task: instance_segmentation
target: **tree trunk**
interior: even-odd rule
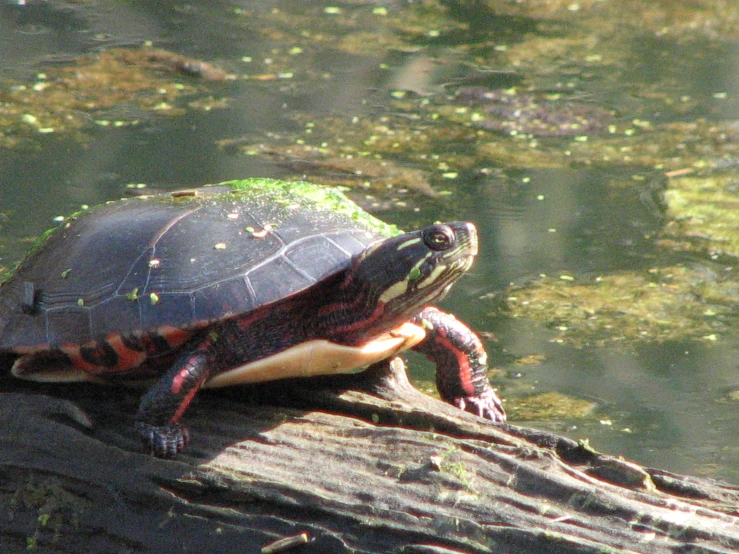
[[[277,383],[201,393],[186,418],[194,433],[193,444],[175,460],[158,460],[142,453],[132,425],[139,392],[91,385],[46,387],[3,381],[0,397],[0,552],[163,552],[253,553],[282,537],[289,537],[295,553],[393,552],[414,553],[616,553],[739,552],[739,487],[650,469],[593,451],[588,446],[548,433],[486,422],[415,391],[407,381],[402,363],[378,364],[360,375]]]

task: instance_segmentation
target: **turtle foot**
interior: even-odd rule
[[[144,443],[144,447],[148,453],[160,458],[173,458],[186,447],[190,440],[190,433],[188,428],[179,424],[175,424],[167,426],[156,426],[142,422],[136,422],[136,429]]]
[[[455,406],[462,410],[472,413],[482,418],[491,420],[495,422],[506,422],[506,414],[501,401],[492,388],[487,386],[481,394],[455,398],[453,402]]]

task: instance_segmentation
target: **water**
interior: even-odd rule
[[[301,2],[139,2],[98,2],[91,6],[37,2],[0,5],[0,60],[3,96],[20,85],[56,90],[60,78],[74,85],[82,77],[59,73],[83,53],[95,56],[114,47],[138,47],[145,40],[159,48],[221,67],[234,78],[209,82],[164,66],[154,69],[153,91],[177,82],[193,90],[177,97],[162,93],[156,110],[133,91],[111,106],[86,109],[78,89],[50,112],[33,103],[7,118],[0,156],[0,267],[11,267],[55,216],[120,196],[126,184],[143,182],[163,190],[249,176],[298,177],[310,166],[309,179],[350,185],[355,198],[386,219],[408,228],[439,219],[469,219],[479,224],[482,246],[478,263],[443,305],[496,342],[487,342],[499,374],[494,381],[513,406],[525,395],[554,391],[593,403],[596,411],[588,416],[526,419],[519,422],[590,440],[594,448],[668,470],[719,477],[739,484],[737,334],[732,325],[721,326],[718,341],[687,333],[660,340],[635,333],[615,342],[599,333],[561,331],[576,322],[531,320],[522,312],[504,310],[509,284],[537,283],[541,275],[587,282],[624,271],[646,276],[655,267],[690,266],[709,276],[735,264],[735,255],[675,249],[659,241],[669,222],[660,193],[674,184],[663,173],[684,168],[735,173],[739,158],[732,129],[739,115],[737,22],[720,16],[697,31],[686,22],[707,21],[720,10],[709,3],[700,11],[645,13],[641,25],[630,25],[631,15],[610,11],[600,16],[570,2],[532,13],[485,14],[479,5],[466,12],[424,13],[410,4],[343,4],[338,15]],[[479,130],[458,120],[470,116],[450,97],[459,86],[506,88],[517,85],[583,102],[592,121],[614,132],[587,138],[537,135],[524,115],[507,116],[522,123],[518,136]],[[384,163],[362,167],[370,187],[336,169],[349,153],[355,160],[381,155]],[[423,93],[391,95],[388,82]],[[427,377],[430,369],[413,357],[417,378]],[[599,121],[594,108],[608,110],[613,119]],[[628,44],[626,60],[610,53]],[[561,302],[579,304],[565,290]],[[624,301],[622,319],[628,319],[629,301]],[[708,134],[700,129],[713,123],[718,128]],[[569,122],[572,111],[554,115]],[[581,37],[593,32],[591,47]],[[102,97],[115,91],[100,85]],[[688,295],[677,283],[674,295]],[[533,355],[539,363],[520,363]]]

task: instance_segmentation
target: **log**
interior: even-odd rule
[[[193,444],[175,460],[160,460],[143,454],[132,424],[139,392],[92,385],[51,387],[4,380],[0,386],[0,552],[89,552],[94,553],[235,552],[356,553],[398,552],[420,554],[465,553],[735,553],[739,551],[739,488],[729,484],[651,469],[595,451],[586,444],[545,432],[487,422],[418,392],[409,383],[398,358],[357,375],[284,382],[203,392],[185,417],[194,434]]]

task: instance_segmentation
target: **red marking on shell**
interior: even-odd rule
[[[114,349],[118,356],[118,364],[113,368],[105,368],[114,371],[120,371],[130,369],[138,366],[145,360],[147,356],[145,352],[139,352],[129,349],[124,343],[120,335],[109,335],[106,339],[109,345]]]
[[[164,338],[173,347],[179,346],[186,342],[192,336],[193,332],[192,330],[187,330],[172,326],[165,325],[158,328],[157,333]]]
[[[97,348],[102,341],[92,341],[82,344],[76,344],[68,343],[60,345],[59,349],[67,355],[76,369],[90,373],[107,372],[111,373],[128,371],[137,367],[149,356],[163,353],[150,336],[145,334],[140,337],[145,346],[145,351],[141,352],[129,349],[124,343],[122,337],[117,334],[110,334],[103,341],[113,349],[118,357],[117,363],[113,366],[104,366],[86,361],[82,354],[82,348]],[[161,336],[173,350],[186,342],[192,336],[193,331],[185,330],[172,326],[162,326],[157,331],[156,335]]]
[[[79,370],[90,373],[110,372],[110,373],[127,371],[140,365],[146,357],[145,354],[129,350],[122,342],[120,336],[116,335],[107,338],[103,341],[92,341],[82,345],[66,344],[60,346],[60,348],[70,359],[74,367]],[[116,365],[109,365],[97,364],[87,360],[82,353],[82,348],[101,348],[103,342],[109,346],[115,353],[116,357]]]
[[[90,373],[96,372],[101,369],[99,366],[89,363],[82,357],[81,352],[82,346],[77,344],[63,344],[58,348],[69,357],[74,367],[79,370]]]

